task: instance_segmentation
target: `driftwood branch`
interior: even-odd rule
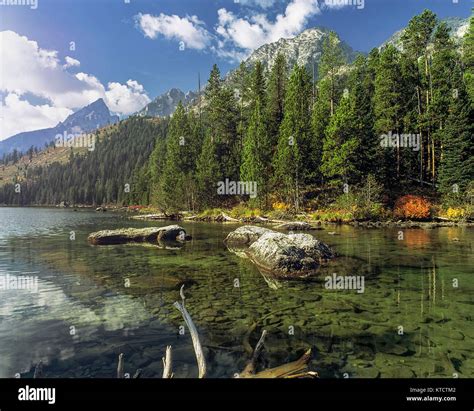
[[[183,305],[176,301],[174,305],[181,313],[188,327],[191,334],[194,349],[198,365],[199,373],[199,378],[204,378],[206,373],[206,364],[205,359],[197,330],[193,322],[191,317],[186,309]]]
[[[256,345],[251,358],[250,360],[244,369],[239,375],[240,378],[246,378],[251,376],[256,373],[257,362],[264,345],[265,339],[267,332],[268,331],[264,330],[263,331],[259,340]]]
[[[166,350],[165,357],[162,358],[164,368],[163,373],[163,377],[161,378],[171,378],[173,377],[172,368],[172,348],[171,346],[167,346]]]
[[[124,354],[120,352],[118,360],[117,373],[117,378],[124,378]]]
[[[133,377],[133,379],[137,379],[141,377],[142,371],[142,369],[138,368],[140,369],[137,369]]]
[[[221,218],[222,218],[224,222],[240,222],[240,220],[235,218],[231,217],[225,213],[223,211],[221,214]]]
[[[312,377],[316,377],[317,373],[307,371],[309,361],[311,360],[311,349],[308,349],[298,360],[273,368],[264,370],[250,377],[257,378],[289,378]]]

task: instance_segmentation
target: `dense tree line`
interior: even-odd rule
[[[153,149],[156,140],[165,138],[167,126],[166,121],[133,117],[114,126],[102,130],[96,134],[96,141],[95,150],[87,153],[75,153],[72,147],[68,163],[64,164],[57,162],[47,166],[28,168],[26,177],[0,188],[0,204],[26,205],[31,204],[54,205],[64,202],[71,204],[86,204],[91,205],[116,203],[121,204],[135,204],[139,202],[149,202],[148,197],[141,195],[149,190],[141,186],[144,177],[141,173]]]
[[[169,122],[134,118],[122,122],[112,136],[102,138],[95,151],[85,156],[71,155],[70,164],[33,169],[20,197],[8,185],[0,194],[0,203],[25,203],[53,204],[58,202],[87,203],[153,204],[165,211],[194,210],[232,205],[244,200],[254,207],[269,208],[273,202],[283,202],[296,211],[306,206],[314,199],[332,193],[347,192],[348,188],[381,186],[389,202],[420,187],[437,194],[464,193],[473,181],[473,20],[460,48],[454,41],[446,24],[439,22],[435,14],[427,10],[411,20],[401,39],[401,50],[390,44],[359,57],[348,66],[336,34],[332,33],[325,39],[316,83],[303,66],[287,67],[284,56],[279,54],[268,73],[259,62],[251,68],[242,63],[235,73],[232,89],[223,81],[217,65],[212,68],[206,88],[197,105],[185,108],[180,103]],[[257,196],[236,192],[219,193],[218,185],[224,181],[257,183]],[[123,184],[130,184],[131,193],[124,192]]]
[[[245,198],[251,205],[267,208],[273,200],[283,201],[298,210],[317,189],[340,189],[361,186],[373,175],[388,195],[407,193],[417,186],[442,194],[465,191],[473,178],[473,162],[472,90],[472,24],[460,50],[451,37],[447,25],[439,21],[431,11],[426,10],[411,20],[402,38],[402,52],[392,45],[372,50],[367,57],[359,56],[353,64],[348,66],[336,35],[332,32],[325,41],[316,85],[304,67],[287,68],[284,57],[279,55],[269,73],[264,73],[260,62],[249,69],[242,63],[236,72],[237,90],[230,90],[222,80],[217,65],[212,68],[201,112],[197,113],[180,106],[171,120],[166,147],[157,146],[149,165],[151,202],[166,210],[190,209],[223,206]],[[257,198],[219,196],[215,185],[225,180],[257,182],[258,194]]]

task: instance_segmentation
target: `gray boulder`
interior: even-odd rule
[[[157,243],[163,241],[185,241],[190,239],[190,236],[187,236],[185,230],[181,227],[177,225],[169,225],[171,226],[159,227],[152,227],[139,229],[131,228],[112,230],[104,230],[92,233],[88,237],[89,242],[95,245],[100,245],[121,244],[133,242],[144,242]]]
[[[335,257],[335,253],[330,247],[308,234],[284,234],[271,230],[258,227],[248,226],[243,226],[228,235],[226,242],[230,249],[235,252],[235,245],[242,247],[243,243],[249,246],[245,249],[241,249],[237,255],[245,254],[251,261],[257,265],[260,270],[279,278],[287,279],[304,277],[315,273],[324,262]]]

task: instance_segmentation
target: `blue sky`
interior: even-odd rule
[[[172,87],[176,87],[186,90],[197,88],[197,72],[205,80],[213,63],[217,63],[224,74],[238,63],[238,59],[248,54],[262,43],[297,34],[307,28],[321,26],[333,29],[354,49],[366,52],[379,45],[397,30],[405,26],[411,17],[429,7],[441,18],[453,16],[469,17],[473,3],[469,0],[417,0],[364,0],[363,7],[357,7],[358,0],[344,0],[356,4],[338,7],[315,0],[39,0],[35,9],[34,0],[22,0],[33,1],[31,6],[8,5],[0,7],[0,30],[2,34],[2,54],[4,77],[0,83],[0,96],[3,101],[0,140],[17,132],[55,124],[74,110],[97,97],[103,97],[113,111],[125,115]],[[75,50],[71,50],[70,43],[75,42]],[[0,0],[1,4],[12,0]],[[18,121],[19,109],[22,114]]]

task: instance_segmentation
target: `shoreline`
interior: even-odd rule
[[[289,223],[302,222],[310,224],[316,231],[321,225],[339,226],[343,225],[362,228],[408,228],[415,229],[417,228],[428,229],[448,227],[462,227],[469,228],[474,227],[474,221],[458,220],[450,220],[445,218],[435,217],[423,220],[396,220],[391,219],[361,220],[320,220],[312,219],[308,213],[302,213],[291,217],[283,216],[277,219],[273,219],[265,216],[266,214],[249,217],[240,217],[235,218],[228,215],[231,210],[227,210],[215,215],[207,215],[208,210],[200,213],[182,212],[167,215],[162,213],[144,213],[140,210],[151,210],[153,209],[145,206],[118,206],[114,205],[108,206],[81,205],[73,206],[47,205],[7,205],[1,204],[0,208],[32,208],[57,209],[75,211],[83,210],[101,212],[123,213],[128,218],[132,220],[145,221],[174,221],[220,223],[222,224],[275,225]]]

